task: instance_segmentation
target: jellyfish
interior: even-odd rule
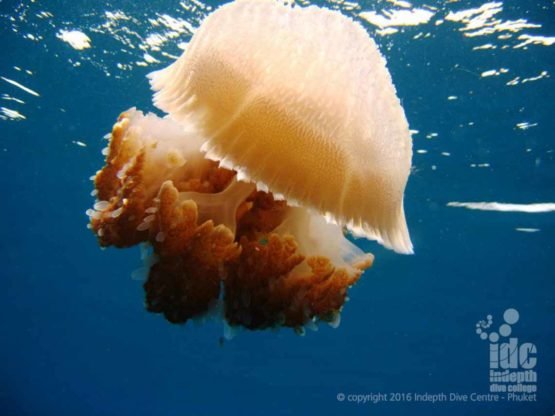
[[[97,201],[88,212],[91,227],[101,246],[129,247],[140,244],[151,248],[151,254],[145,256],[145,284],[146,308],[174,323],[183,323],[219,310],[228,326],[254,329],[289,327],[299,330],[321,321],[336,325],[349,289],[373,263],[374,255],[363,251],[346,236],[365,237],[400,253],[413,253],[403,207],[403,196],[411,165],[412,145],[408,124],[384,60],[373,40],[360,25],[340,13],[313,6],[303,7],[267,0],[237,0],[217,8],[199,27],[182,56],[166,68],[149,74],[155,105],[166,114],[163,118],[131,108],[121,114],[108,137],[105,165],[94,177]]]

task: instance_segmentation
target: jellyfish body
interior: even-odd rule
[[[282,326],[297,328],[319,321],[336,322],[349,289],[373,262],[373,256],[361,250],[344,236],[344,228],[405,254],[413,252],[403,212],[403,194],[410,168],[412,151],[409,128],[381,54],[362,27],[338,13],[316,7],[298,8],[268,0],[239,0],[219,8],[202,23],[182,57],[167,68],[150,75],[156,105],[169,114],[163,119],[132,108],[121,115],[110,134],[105,166],[94,177],[98,201],[89,212],[90,226],[103,246],[129,247],[143,242],[152,247],[153,254],[145,261],[147,310],[164,314],[169,321],[178,323],[202,316],[219,305],[228,324],[254,329]]]
[[[223,166],[238,171],[240,177],[258,184],[258,189],[267,189],[289,201],[324,214],[331,220],[347,227],[354,233],[375,240],[401,253],[411,253],[412,249],[403,208],[403,194],[411,166],[412,144],[407,122],[383,58],[374,42],[360,25],[339,13],[316,7],[294,7],[269,0],[239,0],[223,6],[208,17],[195,34],[183,55],[169,67],[151,74],[151,85],[156,92],[154,103],[182,125],[196,129],[208,158],[219,161]]]

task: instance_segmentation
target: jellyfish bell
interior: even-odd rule
[[[412,145],[408,124],[383,58],[374,42],[360,25],[340,13],[314,6],[296,7],[271,0],[239,0],[220,7],[203,22],[181,57],[168,67],[150,74],[155,104],[183,126],[196,130],[208,158],[219,161],[225,167],[238,171],[241,178],[256,183],[259,189],[267,189],[287,200],[326,215],[328,219],[345,226],[356,235],[374,239],[399,253],[413,253],[403,207],[403,194],[411,167]]]
[[[88,212],[91,227],[102,246],[127,247],[143,243],[152,247],[152,255],[144,260],[147,277],[144,284],[147,310],[164,315],[169,322],[182,323],[218,309],[229,326],[260,329],[284,326],[299,329],[321,320],[336,326],[349,289],[375,260],[345,237],[344,227],[404,254],[413,251],[403,212],[403,194],[411,164],[411,141],[408,126],[383,58],[361,26],[338,13],[312,6],[301,8],[265,0],[239,0],[219,8],[202,23],[183,56],[169,67],[150,75],[156,106],[168,113],[164,118],[132,108],[121,114],[109,137],[105,166],[94,176],[97,202]]]

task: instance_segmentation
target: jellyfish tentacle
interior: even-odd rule
[[[199,143],[192,140],[169,119],[161,120],[133,109],[121,115],[113,130],[105,166],[96,176],[97,194],[107,199],[94,204],[98,209],[91,214],[91,227],[101,244],[122,247],[146,242],[152,247],[153,255],[144,263],[148,276],[144,284],[147,310],[164,315],[169,322],[181,323],[207,314],[223,300],[225,317],[230,324],[259,329],[283,325],[296,328],[337,317],[345,300],[347,290],[371,264],[373,257],[365,253],[346,239],[339,225],[329,223],[319,214],[301,207],[291,207],[287,201],[276,199],[271,193],[257,190],[255,184],[239,180],[237,174],[203,157]]]

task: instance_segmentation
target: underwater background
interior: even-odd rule
[[[1,324],[0,415],[261,415],[317,414],[322,415],[553,415],[555,411],[555,58],[555,1],[468,1],[333,1],[313,3],[339,10],[361,23],[376,41],[385,57],[414,135],[413,169],[405,195],[405,209],[416,255],[400,256],[372,242],[355,240],[360,247],[377,255],[375,264],[350,291],[337,330],[325,325],[300,337],[293,330],[241,332],[232,340],[222,342],[222,322],[176,326],[144,310],[142,282],[131,279],[131,272],[141,266],[138,250],[100,250],[87,225],[85,210],[93,204],[91,176],[103,165],[103,139],[119,113],[132,106],[154,112],[146,74],[168,64],[181,54],[197,25],[221,3],[194,0],[34,1],[0,0],[0,196],[0,261]],[[505,310],[512,308],[519,312],[511,336],[534,347],[537,394],[530,400],[475,401],[489,392],[490,348],[493,341],[478,336],[491,314],[494,330],[502,323]]]

